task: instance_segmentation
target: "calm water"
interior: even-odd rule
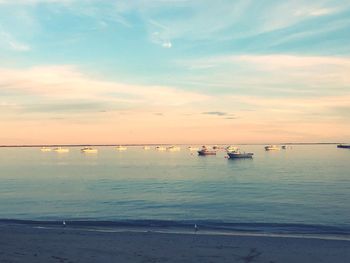
[[[229,160],[224,158],[225,153],[221,152],[216,156],[200,157],[188,151],[184,146],[180,152],[160,152],[153,150],[145,151],[139,147],[130,147],[124,152],[117,152],[111,147],[100,147],[98,154],[81,154],[79,148],[70,148],[70,153],[41,152],[39,148],[0,148],[0,218],[46,220],[76,219],[99,220],[139,220],[143,219],[158,220],[201,220],[237,223],[280,223],[336,226],[350,228],[350,149],[337,149],[335,145],[315,145],[313,146],[294,146],[290,149],[273,152],[265,152],[262,146],[242,146],[243,150],[255,152],[254,160]]]

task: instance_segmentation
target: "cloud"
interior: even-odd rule
[[[28,51],[31,49],[29,45],[22,43],[18,42],[12,35],[7,32],[6,32],[1,28],[1,24],[0,26],[0,42],[2,42],[9,48],[15,51],[23,52]],[[1,43],[0,44],[1,46]]]
[[[172,43],[169,41],[164,42],[162,45],[164,48],[171,48],[172,47]]]
[[[307,21],[346,10],[349,8],[349,4],[344,1],[323,1],[311,2],[306,0],[296,1],[266,1],[263,5],[254,1],[239,0],[237,1],[221,1],[218,3],[210,0],[196,1],[154,1],[132,0],[124,3],[122,2],[117,4],[117,12],[123,16],[133,13],[140,14],[140,18],[145,21],[151,36],[155,31],[169,40],[206,40],[210,42],[233,41],[231,40],[243,39],[250,36],[257,36],[266,33],[286,29]]]
[[[183,60],[177,62],[179,66],[191,71],[191,76],[186,79],[182,79],[183,83],[196,87],[202,90],[205,89],[209,92],[213,91],[217,93],[249,95],[255,96],[290,97],[301,97],[338,95],[349,92],[350,80],[350,57],[314,56],[310,56],[279,54],[271,54],[269,55],[237,55],[215,56],[206,58]]]
[[[151,38],[151,42],[153,42],[155,44],[162,46],[164,48],[171,48],[172,46],[172,44],[164,35],[157,31],[156,31],[152,33]]]
[[[75,2],[79,2],[79,0],[16,0],[15,2],[12,0],[0,0],[0,4],[9,5],[19,4],[22,5],[33,5],[45,3],[56,3],[63,4]]]
[[[178,107],[208,100],[209,96],[194,92],[187,91],[172,87],[144,85],[133,85],[90,78],[73,66],[68,65],[64,66],[56,66],[36,67],[21,69],[0,69],[2,92],[17,94],[9,96],[7,103],[15,103],[22,106],[23,110],[30,112],[39,111],[54,111],[52,112],[72,111],[76,110],[78,112],[90,110],[94,111],[107,109],[111,110],[147,108],[151,110],[158,107],[164,108]],[[31,103],[37,105],[30,105],[27,100],[30,98]]]
[[[225,112],[215,111],[211,111],[213,112],[204,112],[201,114],[208,115],[212,115],[221,116],[225,116],[229,114]]]
[[[334,13],[340,10],[338,9],[329,7],[327,8],[306,8],[297,10],[295,13],[296,16],[320,16],[329,15]]]

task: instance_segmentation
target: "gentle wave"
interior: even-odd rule
[[[328,237],[335,236],[350,240],[350,228],[346,227],[319,225],[272,223],[235,223],[212,221],[183,221],[161,220],[130,220],[112,221],[90,220],[67,220],[63,221],[53,220],[30,220],[8,219],[0,219],[0,224],[18,224],[35,226],[54,227],[62,226],[64,221],[66,226],[74,227],[95,228],[110,228],[115,229],[120,228],[132,230],[145,230],[173,232],[190,232],[194,231],[194,225],[197,225],[197,229],[204,233],[219,233],[228,234],[232,233],[269,235],[291,235]]]

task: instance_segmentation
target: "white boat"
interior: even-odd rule
[[[116,146],[115,149],[119,151],[123,151],[127,150],[127,147],[126,146],[118,145],[120,146]]]
[[[226,151],[229,152],[233,152],[238,151],[238,147],[232,146],[233,145],[226,147]]]
[[[280,150],[280,147],[276,145],[268,145],[264,147],[266,151],[275,150]]]
[[[200,149],[197,147],[189,146],[188,149],[190,151],[197,151]]]
[[[202,146],[202,149],[200,150],[198,150],[198,155],[202,156],[211,155],[216,155],[216,151],[214,150],[209,150],[206,146]]]
[[[176,146],[169,146],[168,148],[167,146],[167,150],[172,152],[176,151],[180,151],[182,149],[180,147]]]
[[[144,146],[143,149],[146,150],[150,150],[150,147],[148,146]]]
[[[93,148],[89,147],[85,147],[81,149],[81,152],[84,153],[97,153],[98,151],[98,149]]]
[[[58,153],[68,153],[70,150],[67,148],[57,147],[52,150]]]
[[[165,151],[166,149],[166,147],[162,146],[159,146],[155,147],[156,150],[161,151]]]
[[[42,147],[40,150],[43,152],[50,152],[53,150],[50,148],[46,147]]]

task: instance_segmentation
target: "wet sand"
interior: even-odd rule
[[[209,235],[197,233],[183,234],[148,232],[106,232],[66,227],[59,228],[40,228],[26,225],[6,224],[0,224],[0,263],[15,262],[62,262],[66,263],[81,262],[87,263],[92,262],[138,262],[142,263],[169,262],[193,262],[210,263],[241,262],[246,263],[255,262],[274,263],[281,262],[285,263],[294,262],[341,263],[350,262],[350,241],[344,240],[329,240],[310,238],[237,236],[233,235]]]

